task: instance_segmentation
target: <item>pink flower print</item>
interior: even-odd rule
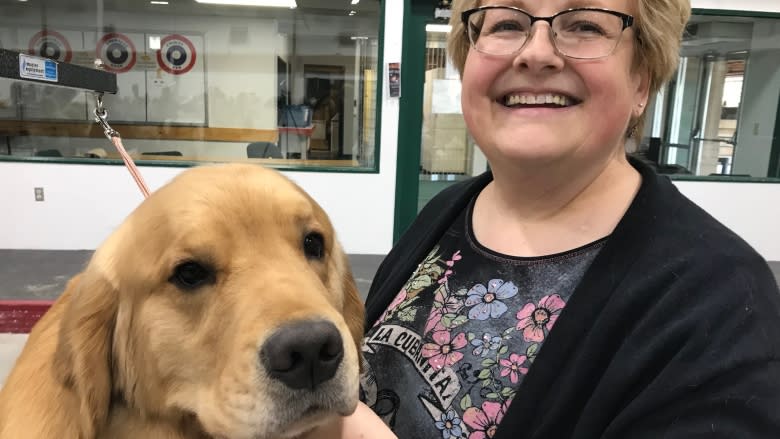
[[[524,355],[520,355],[513,353],[509,357],[509,359],[501,359],[499,362],[501,366],[500,373],[502,377],[510,376],[510,380],[513,384],[518,382],[519,373],[524,375],[528,372],[528,368],[521,366],[528,358]]]
[[[405,288],[402,288],[400,292],[396,296],[384,312],[378,319],[373,326],[376,326],[385,320],[390,313],[394,311],[396,307],[402,303],[407,297],[407,292]]]
[[[493,279],[488,282],[488,288],[481,284],[477,284],[469,290],[465,305],[472,307],[468,314],[469,319],[483,320],[500,317],[507,310],[507,306],[499,299],[507,299],[516,295],[519,289],[511,282],[505,282],[500,279]]]
[[[422,346],[422,356],[429,359],[429,363],[432,367],[439,369],[451,366],[463,358],[463,354],[456,351],[466,346],[467,342],[465,333],[460,333],[451,340],[451,334],[447,331],[437,331],[432,334],[434,343],[427,343]]]
[[[447,314],[455,314],[462,308],[463,304],[461,300],[456,297],[451,295],[447,296],[447,290],[445,286],[441,286],[437,290],[434,296],[434,302],[424,330],[424,335],[433,330],[441,331],[447,329],[442,325],[440,323],[443,316]]]
[[[451,259],[445,262],[446,266],[448,267],[441,278],[438,281],[439,285],[444,283],[447,282],[448,278],[453,272],[452,268],[455,262],[461,259],[460,249],[453,254]]]
[[[440,323],[444,313],[442,308],[434,308],[431,312],[426,323],[426,328],[425,326],[424,334],[426,334],[433,329],[442,330],[444,329]]]
[[[525,342],[541,342],[545,336],[544,328],[549,333],[557,319],[561,311],[566,304],[557,293],[552,295],[544,296],[536,306],[532,303],[526,304],[516,315],[518,322],[516,328],[518,331],[522,330]]]
[[[486,401],[482,403],[482,408],[470,407],[465,410],[462,417],[463,422],[469,426],[473,430],[468,439],[482,439],[494,437],[498,426],[502,419],[508,406],[510,401],[508,401],[503,405],[497,402]]]

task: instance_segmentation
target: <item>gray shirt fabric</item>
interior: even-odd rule
[[[473,199],[417,268],[385,312],[367,332],[363,345],[364,373],[361,378],[361,399],[385,420],[399,438],[461,438],[478,439],[491,437],[554,324],[583,275],[605,242],[606,238],[564,253],[534,258],[514,257],[500,254],[486,248],[474,239],[471,226]]]

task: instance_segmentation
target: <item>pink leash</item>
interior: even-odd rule
[[[97,94],[97,105],[94,111],[95,121],[103,127],[105,135],[108,139],[115,147],[124,161],[126,167],[134,179],[145,198],[149,197],[150,191],[133,160],[126,151],[122,143],[119,133],[110,126],[107,121],[108,111],[103,107],[102,93]]]

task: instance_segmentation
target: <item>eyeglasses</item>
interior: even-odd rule
[[[596,8],[578,8],[561,11],[550,17],[536,17],[516,7],[495,5],[475,8],[462,12],[461,19],[465,26],[471,45],[479,52],[494,55],[508,55],[520,51],[530,39],[532,25],[538,21],[546,21],[550,26],[551,39],[557,51],[566,57],[578,59],[595,59],[609,56],[617,46],[624,30],[633,25],[633,16],[611,10]]]

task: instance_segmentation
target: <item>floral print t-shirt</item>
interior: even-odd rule
[[[524,377],[580,279],[605,242],[606,238],[569,252],[536,258],[512,257],[496,253],[480,245],[473,237],[471,222],[472,201],[419,266],[383,314],[368,332],[363,342],[364,372],[361,378],[361,399],[383,419],[400,439],[466,438],[479,439],[492,437]]]

